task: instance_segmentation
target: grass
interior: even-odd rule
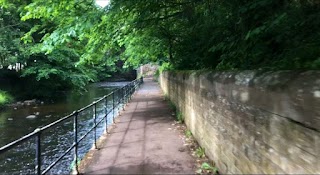
[[[197,173],[200,174],[206,173],[207,174],[219,174],[218,168],[214,166],[213,166],[210,164],[206,162],[204,162],[204,164],[203,162],[201,166],[197,171]]]
[[[192,132],[190,130],[186,130],[185,133],[186,137],[188,138],[192,137]]]
[[[197,141],[194,137],[191,131],[192,130],[187,129],[186,125],[176,120],[174,123],[175,126],[182,136],[183,135],[184,135],[183,139],[185,144],[188,148],[190,151],[192,155],[196,160],[195,163],[196,168],[197,166],[195,173],[198,174],[219,174],[219,173],[218,169],[213,161],[208,158],[205,154],[205,149],[199,146],[198,142]],[[166,98],[171,107],[175,109],[176,108],[170,100],[169,101],[166,95]]]
[[[176,120],[180,123],[184,123],[184,117],[181,112],[180,112],[176,106],[169,98],[167,94],[165,94],[164,97],[166,101],[168,101],[170,107],[174,112],[175,110],[175,114]]]
[[[213,164],[206,162],[208,161],[206,161],[202,163],[200,167],[196,172],[198,174],[219,174],[218,168],[212,163]],[[198,147],[195,151],[196,156],[199,158],[206,158],[205,151],[205,149],[201,147]]]
[[[197,160],[197,164],[196,162],[197,170],[194,172],[197,174],[216,174],[218,175],[219,173],[218,169],[213,161],[209,160],[207,156],[205,154],[205,149],[199,146],[199,145],[193,136],[192,132],[185,127],[178,127],[180,128],[184,128],[183,131],[183,132],[185,135],[185,141],[189,147],[192,152],[192,154]]]
[[[200,147],[199,146],[196,150],[196,153],[197,157],[202,158],[206,157],[205,156],[205,149]]]
[[[0,90],[0,106],[2,106],[9,103],[13,101],[13,99],[7,92],[3,91]]]
[[[179,121],[177,122],[184,123],[184,118],[181,112],[177,110],[176,113],[176,119]]]

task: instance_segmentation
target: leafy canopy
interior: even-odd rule
[[[44,54],[48,60],[54,60],[58,63],[62,64],[57,57],[62,55],[61,59],[77,66],[84,65],[95,65],[106,57],[110,64],[115,60],[122,60],[126,62],[126,66],[136,66],[148,62],[156,62],[169,64],[176,69],[217,69],[221,70],[240,69],[320,69],[320,34],[318,30],[320,23],[320,3],[315,0],[306,1],[298,0],[258,0],[254,1],[244,0],[143,0],[111,0],[111,4],[105,8],[98,8],[92,0],[36,0],[24,1],[18,0],[8,1],[2,0],[1,5],[5,8],[19,4],[19,10],[22,15],[22,20],[33,26],[22,38],[25,43],[33,43],[30,54]],[[58,70],[63,70],[69,67],[53,68],[49,66],[38,75],[45,77],[51,74],[64,74]]]

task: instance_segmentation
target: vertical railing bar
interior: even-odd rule
[[[126,89],[126,102],[128,103],[129,102],[128,97],[128,92],[129,86],[127,86]]]
[[[122,100],[121,102],[122,97],[121,99],[121,93],[122,89],[120,87],[119,91],[119,95],[118,93],[119,99],[119,109],[121,109],[121,104]],[[118,112],[119,112],[119,111],[118,110]]]
[[[131,86],[127,86],[127,102],[129,102],[129,87]]]
[[[120,109],[121,103],[120,105],[121,100],[120,102],[121,97],[120,99],[120,93],[121,89],[120,88],[117,92],[117,117],[120,113]]]
[[[114,100],[115,97],[114,96],[115,92],[113,92],[112,95],[112,102],[113,116],[113,121],[111,122],[115,123],[115,120],[114,122],[115,118],[115,98]]]
[[[132,89],[133,83],[131,81],[130,86],[130,99],[131,101],[132,93]]]
[[[117,111],[117,117],[119,114],[119,107],[120,105],[119,98],[120,100],[119,96],[120,90],[119,88],[116,95],[116,99],[117,103],[116,102],[117,107],[116,105]]]
[[[36,138],[36,157],[35,166],[36,164],[35,169],[36,173],[34,174],[41,175],[41,131],[39,128],[34,131],[37,132],[36,135],[35,140]]]
[[[126,103],[128,103],[127,96],[127,85],[125,88],[125,99]]]
[[[121,111],[122,105],[122,88],[121,86],[119,93],[119,108]]]
[[[129,102],[129,93],[130,83],[127,87],[127,102]]]
[[[108,131],[108,96],[105,96],[105,133],[109,132]]]
[[[130,82],[128,85],[127,94],[128,98],[127,96],[128,100],[129,103],[130,98],[129,100],[130,96]]]
[[[132,95],[134,90],[134,82],[132,82],[131,91],[131,97],[132,99]]]
[[[125,85],[122,89],[122,95],[121,93],[122,99],[122,106],[124,111],[125,107],[125,103],[126,105],[125,99],[124,95],[125,97],[124,88],[125,90]]]
[[[121,92],[121,99],[122,109],[123,111],[125,106],[123,105],[125,104],[124,101],[124,87],[122,87]]]
[[[74,133],[74,146],[75,144],[74,153],[74,162],[76,173],[77,174],[79,174],[78,165],[78,139],[77,137],[78,133],[78,111],[77,111],[75,112],[74,113],[74,129],[73,127]]]
[[[126,100],[125,97],[126,91],[125,93],[126,85],[123,89],[123,98],[124,104],[126,104]]]
[[[128,101],[132,100],[131,99],[130,95],[131,97],[131,82],[128,87]]]
[[[97,149],[96,140],[97,142],[97,134],[96,129],[97,127],[96,116],[97,118],[96,114],[97,116],[96,108],[96,104],[98,103],[94,102],[93,110],[93,114],[94,126],[94,149]]]

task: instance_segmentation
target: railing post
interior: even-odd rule
[[[129,95],[128,97],[129,93],[128,92],[129,86],[126,86],[126,101],[128,104],[129,100]]]
[[[124,86],[123,89],[123,100],[124,106],[127,104],[126,99],[126,86]]]
[[[126,92],[127,90],[126,94],[127,92],[126,97],[127,95],[127,102],[129,102],[129,94],[130,84],[128,84],[127,88]]]
[[[123,110],[124,110],[125,106],[125,102],[124,93],[125,95],[124,91],[125,87],[122,87],[121,94],[121,98]]]
[[[74,162],[76,173],[77,174],[79,174],[78,165],[78,139],[77,137],[78,133],[78,111],[75,111],[73,117],[74,115],[74,129],[73,127],[74,135],[74,146],[75,144],[74,153]]]
[[[130,97],[130,87],[131,83],[129,83],[127,89],[127,100],[129,103]]]
[[[115,120],[115,96],[114,98],[115,94],[114,96],[115,92],[115,90],[112,94],[112,103],[113,117],[113,123],[115,123],[114,118]]]
[[[36,136],[35,140],[36,144],[36,151],[35,170],[36,173],[34,174],[41,175],[41,131],[39,128],[34,131],[35,133],[36,131]]]
[[[120,111],[122,107],[122,90],[124,89],[120,88],[119,95],[119,113],[120,115]]]
[[[131,100],[131,89],[132,83],[130,83],[128,89],[128,100]]]
[[[96,110],[96,104],[98,103],[94,102],[93,110],[93,114],[94,126],[94,148],[97,149],[96,140],[97,142],[96,126],[97,128],[96,115],[97,115]]]
[[[118,111],[117,116],[121,113],[120,112],[121,98],[121,93],[120,95],[121,91],[121,89],[119,88],[117,92],[117,113]]]
[[[108,97],[107,96],[103,97],[105,98],[105,133],[109,132],[108,131]]]
[[[133,86],[133,83],[131,83],[130,86],[130,101],[132,97]]]

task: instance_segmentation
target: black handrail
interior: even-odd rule
[[[41,174],[45,174],[48,172],[74,148],[74,157],[75,171],[79,174],[78,167],[78,146],[81,141],[90,133],[94,130],[94,143],[93,143],[95,150],[97,147],[97,137],[96,128],[101,122],[105,120],[105,131],[108,132],[108,123],[107,116],[113,111],[113,123],[115,118],[115,109],[119,110],[121,108],[121,104],[124,105],[128,102],[132,95],[139,86],[143,83],[143,79],[141,78],[133,81],[122,87],[115,90],[107,95],[80,109],[62,118],[43,127],[39,128],[28,134],[0,148],[0,155],[10,150],[16,146],[32,138],[35,138],[36,147],[35,148],[36,152],[35,159],[35,174],[39,175]],[[46,167],[44,171],[41,171],[42,167],[41,154],[41,133],[66,120],[72,118],[73,116],[73,122],[74,142],[71,147],[70,147],[56,160],[47,167]],[[79,115],[78,114],[90,108],[93,107],[93,118],[94,124],[92,128],[87,132],[78,140],[78,119]],[[101,120],[97,121],[97,111],[96,107],[97,103],[101,102],[104,101],[105,105],[104,115]],[[109,112],[107,108],[108,101],[108,97],[112,97],[112,108]],[[117,102],[115,98],[115,93],[118,93],[118,97]]]

